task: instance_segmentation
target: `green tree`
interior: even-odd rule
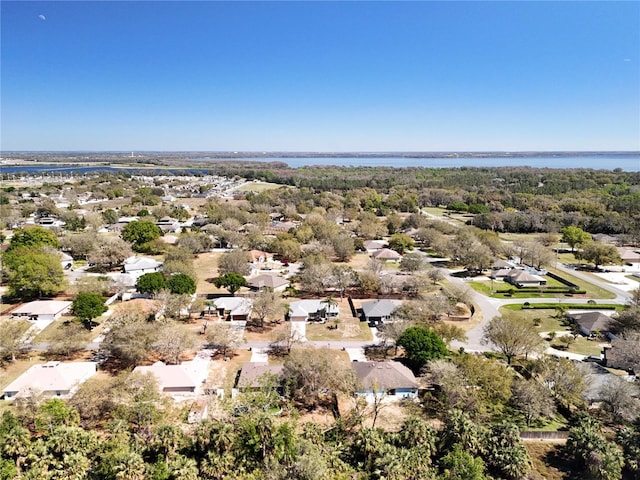
[[[600,265],[621,264],[622,262],[619,252],[614,245],[605,244],[598,242],[589,242],[581,250],[575,253],[575,257],[578,259],[585,260],[594,264],[595,268],[598,269]]]
[[[414,326],[406,329],[400,336],[397,341],[397,345],[404,348],[407,358],[415,370],[420,370],[428,361],[445,357],[448,353],[445,343],[436,333],[429,329],[421,326]]]
[[[415,241],[408,235],[404,233],[394,233],[390,238],[388,242],[389,248],[396,251],[400,254],[403,254],[407,251],[413,250],[415,245]]]
[[[161,237],[162,233],[161,229],[151,221],[147,220],[141,220],[139,221],[133,221],[127,224],[123,229],[121,235],[122,239],[132,244],[133,249],[136,251],[142,251],[145,249],[144,245]]]
[[[497,474],[497,478],[504,478],[510,480],[518,480],[524,478],[531,468],[531,461],[520,437],[520,433],[518,428],[515,424],[505,422],[491,426],[486,440],[486,447],[487,451],[485,456],[488,467]]]
[[[539,351],[542,347],[544,342],[531,322],[509,315],[495,317],[485,326],[484,330],[483,341],[486,343],[492,343],[507,357],[507,361],[510,365],[513,358],[520,355],[527,355]]]
[[[220,277],[216,278],[214,283],[216,287],[220,288],[225,287],[233,296],[241,287],[245,287],[247,284],[246,278],[241,275],[236,273],[231,272],[225,274]]]
[[[172,294],[194,294],[196,290],[196,284],[195,280],[191,277],[187,275],[182,273],[178,273],[170,277],[168,281],[168,288]]]
[[[35,420],[36,429],[41,432],[53,432],[54,428],[62,425],[71,426],[75,426],[79,424],[79,414],[74,408],[68,405],[62,400],[54,398],[40,405],[37,412]]]
[[[24,299],[29,299],[56,295],[64,289],[64,274],[60,259],[56,253],[50,253],[43,249],[30,247],[17,247],[3,255],[3,262],[7,272],[7,281],[9,288],[9,296]]]
[[[7,249],[7,253],[19,247],[37,248],[44,247],[51,247],[55,249],[59,248],[60,244],[56,235],[52,231],[42,227],[34,226],[15,230]]]
[[[79,293],[74,300],[71,307],[71,313],[75,316],[89,328],[93,327],[93,320],[101,315],[108,310],[108,307],[104,304],[105,300],[100,294],[92,293]]]
[[[622,453],[615,444],[606,440],[602,434],[600,424],[592,418],[584,415],[578,421],[570,430],[566,445],[566,451],[574,460],[575,464],[582,467],[590,480],[616,480],[621,478],[622,469],[624,458]]]
[[[485,471],[484,463],[481,458],[475,457],[470,453],[462,448],[461,444],[455,444],[451,450],[440,460],[440,467],[442,471],[441,479],[446,480],[486,480]]]
[[[591,241],[591,237],[588,232],[586,232],[580,228],[572,225],[564,228],[560,230],[562,236],[560,240],[566,243],[570,246],[573,252],[575,251],[575,247],[583,245]]]
[[[136,290],[141,293],[155,294],[168,287],[168,283],[164,275],[160,272],[150,272],[142,275],[137,279],[136,284]]]

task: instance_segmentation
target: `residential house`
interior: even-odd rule
[[[524,270],[518,269],[512,269],[508,274],[503,277],[505,281],[514,285],[520,288],[524,287],[533,286],[540,286],[546,284],[546,280],[542,277],[538,275],[531,274]]]
[[[51,322],[59,318],[70,310],[72,303],[71,301],[47,300],[40,300],[27,303],[19,307],[10,313],[14,316],[26,317],[30,320],[37,321]]]
[[[291,321],[297,321],[318,320],[337,317],[339,312],[338,305],[319,299],[308,299],[292,302],[290,305],[290,310],[287,319]]]
[[[402,257],[399,253],[395,251],[388,248],[383,248],[373,252],[371,255],[373,258],[384,261],[398,262]]]
[[[384,398],[395,399],[414,398],[418,398],[418,382],[411,370],[400,363],[395,361],[385,361],[383,362],[352,362],[351,365],[357,377],[359,384],[356,395],[364,397],[369,401],[373,401],[376,396],[384,396]]]
[[[571,313],[567,314],[567,317],[574,321],[579,327],[581,333],[586,336],[590,336],[598,333],[608,335],[610,329],[614,322],[614,321],[610,316],[598,311],[589,311],[591,312],[577,313]]]
[[[151,258],[133,256],[126,259],[124,263],[124,272],[136,277],[140,276],[147,273],[158,272],[162,270],[163,263]]]
[[[258,250],[250,250],[251,262],[255,265],[264,264],[269,262],[273,260],[274,254]]]
[[[28,397],[36,393],[42,393],[48,396],[61,397],[69,397],[74,394],[78,386],[96,373],[96,362],[72,362],[64,363],[56,361],[52,361],[42,364],[35,364],[14,381],[3,389],[4,399],[11,399],[22,397]]]
[[[248,362],[243,364],[236,386],[240,390],[257,390],[265,386],[264,383],[270,377],[276,379],[277,383],[280,383],[283,368],[283,364],[270,365],[266,362]]]
[[[386,241],[382,240],[367,240],[363,242],[363,244],[364,248],[368,251],[366,252],[372,253],[378,250],[380,250],[386,247],[387,243]]]
[[[620,255],[622,262],[627,265],[636,268],[640,268],[640,253],[631,249],[626,248],[622,247],[616,247]]]
[[[249,279],[248,278],[247,284],[249,288],[256,291],[260,291],[266,288],[269,288],[274,291],[283,291],[290,285],[289,281],[277,275],[269,274],[261,274],[257,276]]]
[[[228,320],[248,320],[251,314],[253,306],[253,302],[251,299],[239,297],[220,297],[213,300],[213,305],[218,311],[218,315],[222,318]]]
[[[156,220],[156,225],[161,229],[163,233],[174,233],[180,231],[180,224],[177,220],[167,216],[160,218],[157,222]]]
[[[195,393],[198,385],[195,381],[189,374],[183,365],[167,365],[162,362],[157,362],[150,366],[138,366],[133,371],[138,373],[147,374],[152,374],[157,380],[160,391],[164,393],[179,394],[184,394]]]
[[[491,266],[491,269],[495,271],[500,270],[510,270],[516,268],[515,264],[506,260],[501,259],[497,259]]]
[[[393,313],[399,306],[396,302],[386,299],[382,299],[380,300],[375,300],[362,302],[361,306],[362,312],[362,319],[372,326],[378,325],[390,320]]]

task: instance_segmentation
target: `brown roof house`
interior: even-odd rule
[[[611,317],[601,312],[595,311],[590,312],[580,313],[571,313],[567,314],[567,317],[574,321],[579,327],[581,333],[586,336],[594,335],[597,332],[607,335],[614,321]]]
[[[42,364],[35,364],[14,381],[3,389],[4,399],[11,399],[22,397],[28,397],[37,392],[56,397],[69,397],[74,394],[78,386],[96,373],[96,362],[72,362],[64,363],[56,361],[52,361]]]
[[[372,252],[371,257],[384,261],[390,261],[395,262],[399,261],[402,257],[399,253],[395,251],[388,248],[383,248]]]
[[[269,288],[274,291],[283,291],[290,285],[289,281],[277,275],[269,274],[261,274],[257,276],[248,279],[247,284],[249,288],[253,290],[260,291],[266,288]]]
[[[538,275],[531,274],[524,270],[518,269],[512,269],[508,274],[503,277],[505,281],[519,287],[536,286],[545,285],[547,281],[542,277]]]
[[[383,395],[385,399],[395,399],[418,398],[418,383],[415,376],[410,369],[398,362],[392,361],[386,361],[382,362],[352,362],[351,365],[360,383],[355,395],[363,397],[370,402],[374,401],[376,397]]]
[[[266,362],[248,362],[243,365],[236,385],[239,390],[256,390],[265,386],[265,382],[269,382],[270,378],[275,379],[276,383],[280,383],[283,368],[283,364],[270,365]]]

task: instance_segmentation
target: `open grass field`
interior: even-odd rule
[[[194,262],[194,268],[197,274],[196,287],[196,293],[200,294],[209,293],[228,293],[226,289],[218,289],[213,283],[207,282],[207,279],[213,278],[218,276],[218,263],[221,253],[217,252],[206,252],[198,255]]]
[[[293,187],[273,183],[261,182],[252,182],[245,185],[243,185],[236,190],[240,191],[244,191],[261,192],[281,188],[291,188]]]

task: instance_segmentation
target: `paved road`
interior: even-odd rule
[[[474,290],[473,299],[476,306],[476,318],[480,319],[479,325],[467,332],[467,342],[461,342],[455,341],[450,344],[454,349],[463,348],[467,351],[472,352],[495,351],[495,346],[490,344],[482,344],[482,339],[484,327],[491,319],[499,314],[499,308],[504,305],[527,302],[532,303],[584,304],[588,303],[591,299],[566,297],[562,298],[533,298],[499,299],[488,297]],[[607,282],[601,281],[570,268],[558,265],[558,269],[598,286],[615,294],[616,299],[594,299],[598,303],[608,303],[625,304],[631,297],[630,293],[616,288]],[[447,280],[457,284],[465,284],[464,280],[450,275]],[[549,353],[563,353],[557,351]]]

